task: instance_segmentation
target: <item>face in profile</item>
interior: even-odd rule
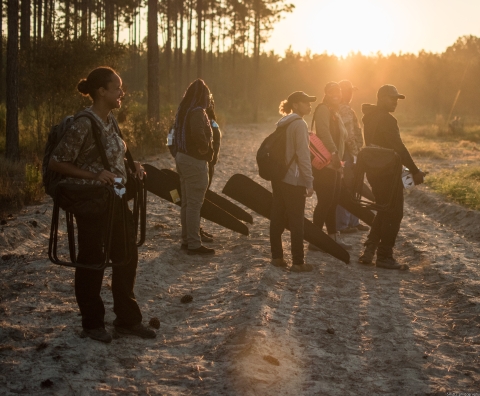
[[[120,77],[116,74],[114,74],[111,79],[107,86],[107,89],[104,89],[103,93],[103,97],[112,109],[121,107],[121,102],[124,96],[124,92],[122,88],[122,81]]]
[[[398,104],[398,97],[394,96],[387,96],[383,98],[383,100],[384,106],[388,112],[393,112],[395,111]]]
[[[299,102],[294,104],[293,105],[293,110],[299,115],[303,117],[304,116],[310,114],[311,110],[312,110],[311,103],[309,102]]]

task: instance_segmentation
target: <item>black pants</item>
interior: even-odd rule
[[[214,166],[212,163],[208,163],[208,171],[209,181],[207,189],[209,189],[211,185],[214,173],[215,164]]]
[[[282,182],[272,182],[273,197],[270,226],[270,238],[272,257],[274,259],[283,258],[282,234],[287,226],[290,230],[291,236],[291,242],[292,264],[297,265],[304,264],[304,248],[303,244],[304,236],[304,216],[306,196],[305,198],[306,188],[301,186],[295,186]]]
[[[391,211],[385,212],[377,212],[375,218],[365,245],[371,245],[378,246],[377,256],[382,257],[391,257],[393,253],[393,249],[403,216],[403,205],[404,201],[403,192],[403,184],[401,178],[398,177],[395,196],[393,197],[394,203]],[[375,197],[375,202],[382,205],[388,203],[392,189],[392,180],[384,177],[373,178],[369,176],[368,180],[372,188],[372,191]]]
[[[128,242],[130,250],[130,261],[125,265],[112,267],[112,290],[116,317],[114,324],[122,326],[134,325],[142,321],[142,316],[133,292],[135,283],[138,255],[135,239],[133,216],[129,209],[127,214],[128,234]],[[92,329],[104,326],[105,308],[100,295],[102,282],[104,274],[104,270],[93,270],[82,268],[76,268],[75,275],[75,293],[82,317],[82,326],[86,329]],[[102,237],[105,224],[105,218],[84,218],[77,215],[76,219],[78,230],[78,256],[77,261],[81,263],[99,263],[102,259]],[[114,220],[110,256],[113,262],[123,262],[125,248],[124,244],[123,221],[118,209],[116,207]]]
[[[326,167],[320,170],[313,170],[314,181],[313,186],[317,196],[317,204],[314,210],[313,217],[313,223],[322,229],[325,224],[326,226],[328,234],[336,234],[336,208],[339,201],[341,186],[341,174],[333,169]]]

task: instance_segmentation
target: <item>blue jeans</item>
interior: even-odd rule
[[[336,209],[336,218],[337,230],[340,231],[345,229],[349,227],[355,227],[359,225],[360,223],[358,218],[339,205],[338,205]]]

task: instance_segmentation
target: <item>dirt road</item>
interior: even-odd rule
[[[218,254],[210,258],[190,257],[180,250],[179,210],[175,207],[150,195],[146,245],[141,248],[136,293],[145,321],[157,316],[162,324],[156,340],[143,340],[130,337],[117,338],[109,346],[80,337],[80,320],[73,290],[73,270],[50,264],[46,256],[52,204],[48,201],[26,209],[10,218],[0,229],[0,362],[0,394],[109,395],[419,395],[459,392],[480,394],[480,249],[480,214],[442,201],[421,187],[406,196],[405,216],[397,243],[396,254],[400,261],[410,265],[409,272],[390,271],[356,263],[367,233],[350,234],[346,240],[354,245],[351,264],[347,265],[320,252],[308,252],[307,260],[315,266],[314,273],[300,274],[286,272],[269,265],[268,221],[254,214],[250,237],[243,237],[206,221],[202,226],[216,236],[213,245]],[[232,174],[241,173],[259,180],[256,172],[254,154],[262,139],[273,128],[258,125],[227,128],[212,189],[219,192]],[[114,317],[108,269],[102,294],[107,308],[107,328],[111,331]],[[165,153],[150,162],[157,167],[173,167],[173,162]],[[191,304],[181,304],[180,299],[185,293],[194,296]],[[289,251],[289,236],[287,232],[284,239],[285,251]],[[308,203],[309,218],[315,201],[313,197]]]

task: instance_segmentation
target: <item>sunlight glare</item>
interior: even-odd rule
[[[308,48],[314,53],[329,53],[344,56],[351,52],[361,52],[365,54],[376,53],[380,51],[387,53],[393,52],[398,46],[398,41],[402,36],[405,26],[400,26],[400,22],[405,15],[399,15],[398,8],[394,13],[389,2],[382,0],[368,0],[364,1],[354,0],[304,0],[296,2],[296,10],[286,18],[296,18],[301,15],[302,19],[298,20],[299,26],[303,27],[294,34],[289,34],[289,30],[281,32],[277,31],[272,35],[272,48],[278,47],[275,43],[280,35],[284,43],[290,45],[297,51],[302,52]]]

